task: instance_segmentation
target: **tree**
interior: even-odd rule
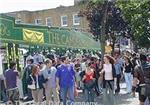
[[[135,48],[136,46],[137,48],[137,43],[139,47],[146,47],[146,48],[150,47],[150,39],[149,41],[150,35],[150,20],[149,22],[150,18],[150,1],[148,0],[126,0],[128,1],[122,0],[118,0],[117,2],[117,6],[122,10],[123,14],[123,16],[125,20],[129,25],[131,30],[131,32],[133,36],[133,39],[135,46],[136,44]]]
[[[150,47],[150,41],[149,37],[146,36],[148,35],[143,35],[139,37],[139,39],[138,43],[140,47],[148,48],[147,49],[147,51]]]
[[[117,39],[117,36],[115,35],[122,35],[124,33],[128,32],[127,30],[128,27],[126,23],[123,19],[122,17],[120,8],[116,7],[114,1],[100,0],[89,0],[89,1],[84,11],[81,11],[80,15],[83,16],[85,16],[89,22],[89,25],[91,33],[94,35],[94,39],[97,40],[98,40],[101,42],[102,54],[103,57],[105,50],[105,44],[106,40],[110,40],[112,42],[112,46],[114,50],[114,46]]]

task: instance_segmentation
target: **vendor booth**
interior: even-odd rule
[[[15,24],[15,19],[11,17],[7,16],[3,14],[0,14],[0,41],[1,46],[5,46],[6,54],[3,54],[1,55],[6,57],[0,57],[6,59],[7,63],[11,60],[16,60],[18,63],[18,68],[20,62],[21,64],[22,60],[20,61],[21,56],[22,52],[19,48],[23,47],[30,48],[34,46],[35,46],[38,48],[48,47],[63,48],[68,48],[95,50],[100,50],[100,44],[94,40],[93,41],[92,35],[74,30],[72,29],[56,27],[39,26],[35,25],[21,24]]]

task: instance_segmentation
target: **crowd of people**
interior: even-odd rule
[[[150,65],[148,61],[147,56],[142,54],[127,54],[121,55],[117,53],[113,55],[106,55],[102,58],[98,58],[87,55],[79,56],[81,57],[70,58],[66,56],[57,57],[52,55],[49,55],[45,57],[41,54],[36,53],[34,56],[29,55],[26,59],[26,64],[22,73],[23,74],[19,73],[16,69],[16,62],[10,62],[9,69],[5,70],[3,75],[0,76],[1,82],[1,100],[5,102],[9,101],[15,104],[15,100],[21,99],[23,101],[29,101],[34,100],[36,105],[42,105],[43,100],[46,100],[46,105],[51,105],[49,104],[58,105],[63,102],[63,105],[73,105],[75,99],[78,95],[78,90],[83,90],[84,98],[83,102],[94,102],[96,96],[103,96],[103,101],[104,105],[115,105],[115,94],[120,94],[120,85],[124,78],[126,85],[126,93],[135,96],[135,92],[138,92],[139,94],[140,105],[144,105],[144,103],[147,98],[150,99],[149,91],[143,93],[143,87],[148,84],[147,79],[149,82],[150,76]]]

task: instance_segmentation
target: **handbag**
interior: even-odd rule
[[[36,89],[36,87],[34,83],[35,83],[35,82],[32,76],[30,75],[31,78],[33,82],[32,84],[28,85],[28,88],[32,90],[35,89]]]

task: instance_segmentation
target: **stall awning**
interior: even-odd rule
[[[57,47],[72,48],[87,49],[96,50],[100,50],[100,46],[99,43],[94,40],[93,41],[92,35],[89,35],[86,33],[81,32],[65,28],[56,27],[52,27],[50,28],[46,26],[29,25],[25,24],[15,24],[15,22],[14,18],[7,16],[3,14],[0,14],[0,37],[2,42],[6,42],[9,43],[11,42],[21,44],[33,45],[46,46]]]

